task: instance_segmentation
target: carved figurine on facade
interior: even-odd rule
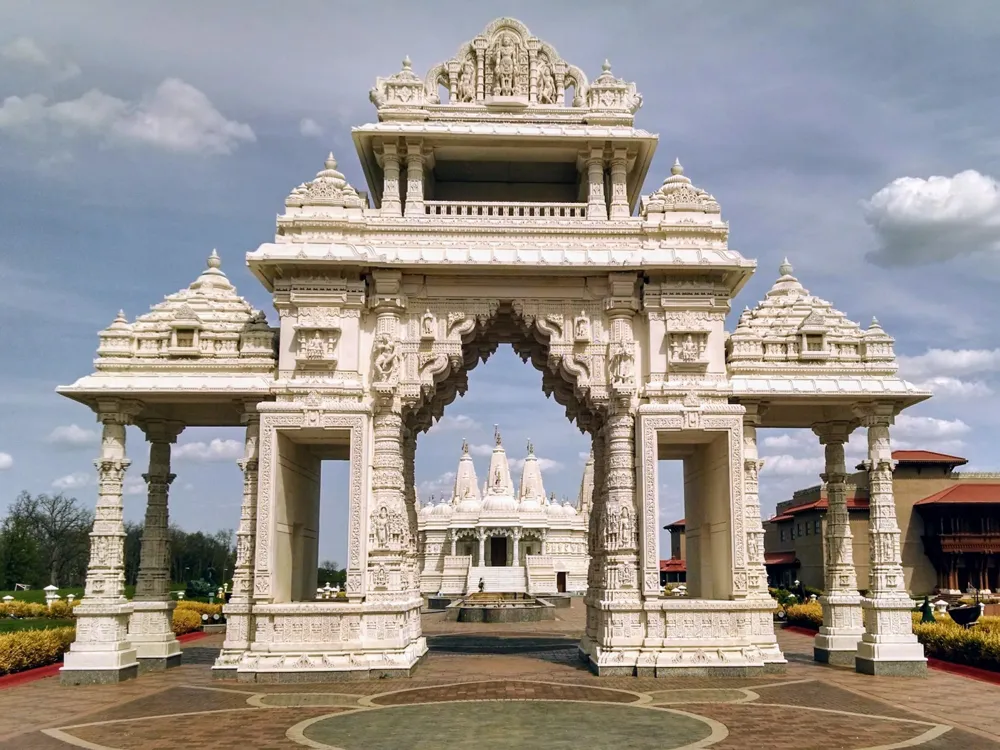
[[[396,379],[400,358],[398,343],[387,333],[380,333],[376,337],[373,349],[374,379],[377,384],[390,384]]]
[[[476,79],[475,66],[473,60],[465,60],[462,64],[458,78],[456,96],[458,102],[465,103],[470,103],[475,101],[476,97]]]
[[[546,59],[540,56],[538,60],[538,77],[537,100],[539,104],[555,104],[557,94],[555,82],[551,67]]]
[[[424,340],[433,340],[436,336],[436,319],[429,309],[425,311],[425,312],[421,320],[421,338]]]
[[[498,41],[492,52],[493,74],[493,96],[515,96],[521,94],[517,79],[519,51],[519,46],[511,33],[504,33]]]
[[[633,371],[633,358],[631,353],[625,344],[618,342],[612,342],[609,346],[609,351],[608,364],[612,385],[617,387],[626,386],[632,381]]]

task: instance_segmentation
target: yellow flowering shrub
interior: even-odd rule
[[[178,608],[173,611],[172,620],[172,629],[175,635],[181,635],[195,631],[201,626],[201,615],[197,612],[191,609]]]
[[[75,638],[75,628],[70,627],[41,630],[33,630],[21,631],[0,636],[0,675],[14,673],[58,662]]]
[[[186,600],[177,601],[177,606],[175,610],[187,610],[195,612],[199,615],[206,614],[211,618],[213,615],[222,613],[222,605]]]
[[[987,623],[988,627],[982,628],[978,624],[966,630],[949,619],[941,618],[937,623],[914,624],[914,632],[924,647],[927,656],[947,661],[996,671],[1000,671],[1000,630],[994,629],[995,623]]]
[[[821,605],[817,602],[808,602],[789,606],[786,610],[786,621],[790,624],[813,629],[818,629],[822,624],[822,610]]]

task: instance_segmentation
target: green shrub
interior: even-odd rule
[[[58,662],[75,638],[75,628],[70,627],[52,629],[23,631],[0,636],[0,674],[10,674]]]
[[[201,617],[199,613],[191,609],[179,609],[173,610],[172,621],[172,629],[175,635],[181,635],[195,631],[201,626]]]
[[[914,625],[914,632],[923,645],[927,656],[947,661],[996,671],[1000,671],[1000,631],[991,628],[982,628],[978,625],[966,630],[949,619],[942,618],[940,622]]]
[[[180,610],[188,610],[196,612],[200,616],[207,613],[211,619],[213,615],[222,613],[222,604],[212,604],[195,601],[182,600],[177,603],[175,611]]]

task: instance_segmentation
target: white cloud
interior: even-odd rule
[[[117,137],[175,152],[188,153],[230,154],[243,142],[253,142],[257,139],[249,125],[226,119],[215,107],[204,93],[187,83],[174,77],[162,82],[153,94],[145,98],[131,114],[115,123],[114,132]]]
[[[562,470],[563,466],[560,462],[542,457],[536,457],[539,467],[542,472],[557,472]],[[514,472],[520,471],[523,467],[526,459],[522,458],[517,458],[513,459],[508,459],[510,469]]]
[[[318,137],[323,135],[324,131],[321,125],[313,119],[308,117],[302,119],[299,124],[299,128],[300,134],[306,137]]]
[[[578,453],[578,457],[580,461],[586,463],[590,459],[591,455],[589,451],[582,451]]]
[[[25,37],[19,37],[0,48],[0,57],[7,61],[42,67],[50,66],[50,61],[48,57],[32,38]]]
[[[474,456],[488,456],[492,455],[495,446],[491,444],[474,444],[469,446],[469,453]]]
[[[100,434],[95,430],[88,430],[75,424],[56,426],[46,439],[48,443],[61,448],[73,449],[97,445],[100,441]]]
[[[435,501],[439,501],[443,498],[450,500],[454,485],[456,474],[453,470],[442,474],[434,479],[424,481],[419,483],[416,489],[421,503],[427,504],[433,494]]]
[[[765,436],[761,442],[762,447],[781,450],[800,449],[806,447],[810,443],[816,443],[817,441],[811,432],[803,430],[798,433],[784,433],[777,435],[771,435]]]
[[[147,493],[147,486],[144,480],[139,476],[126,476],[123,487],[123,494],[127,496],[144,495]]]
[[[230,154],[242,144],[256,141],[255,134],[249,125],[230,120],[220,113],[204,93],[182,80],[171,78],[165,80],[151,93],[136,103],[131,103],[94,88],[76,99],[49,104],[44,96],[37,94],[7,97],[0,108],[0,128],[20,135],[41,136],[46,125],[53,125],[66,137],[83,134],[101,137],[109,144],[148,146],[176,153],[199,154]]]
[[[996,371],[1000,368],[1000,349],[965,349],[961,350],[929,349],[926,353],[916,356],[899,356],[898,361],[901,375],[911,380],[920,380],[941,376],[949,376],[958,377]]]
[[[94,484],[96,479],[95,474],[91,472],[78,472],[60,477],[52,482],[52,488],[61,491],[68,491],[83,488]]]
[[[458,431],[462,430],[469,431],[479,429],[479,424],[467,415],[458,414],[456,415],[444,415],[433,425],[429,428],[428,433],[434,433]]]
[[[966,423],[959,419],[950,420],[921,416],[912,416],[901,414],[895,418],[895,428],[892,433],[904,439],[925,439],[930,440],[954,438],[956,436],[968,433],[971,429]]]
[[[0,58],[8,62],[28,67],[44,70],[53,75],[56,81],[62,81],[77,77],[81,72],[80,68],[76,63],[69,61],[61,65],[44,52],[34,40],[28,37],[19,37],[0,48]]]
[[[879,249],[868,256],[869,260],[883,266],[916,265],[946,260],[962,255],[1000,250],[1000,186],[995,179],[974,170],[966,170],[952,177],[934,176],[927,179],[908,177],[898,178],[880,190],[863,204],[864,217],[878,237]]]
[[[172,452],[172,459],[179,461],[188,461],[198,463],[210,463],[234,461],[240,458],[244,455],[245,446],[242,442],[231,439],[220,439],[216,438],[207,443],[200,441],[174,445]]]
[[[977,380],[968,381],[948,376],[939,376],[915,383],[917,387],[930,391],[937,397],[952,398],[962,398],[985,397],[994,394],[993,389],[983,381]]]
[[[0,471],[9,470],[13,465],[14,461],[12,455],[8,453],[4,452],[0,452]]]
[[[787,454],[780,454],[771,456],[763,456],[764,464],[761,473],[768,473],[777,476],[817,476],[824,471],[825,463],[823,457],[816,456],[808,457],[798,457]]]

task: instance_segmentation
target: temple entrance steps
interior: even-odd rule
[[[484,583],[484,591],[488,592],[509,593],[521,593],[526,592],[526,583],[525,568],[519,566],[515,567],[500,567],[470,567],[467,582],[467,592],[475,592],[479,590],[479,582],[481,578]]]

